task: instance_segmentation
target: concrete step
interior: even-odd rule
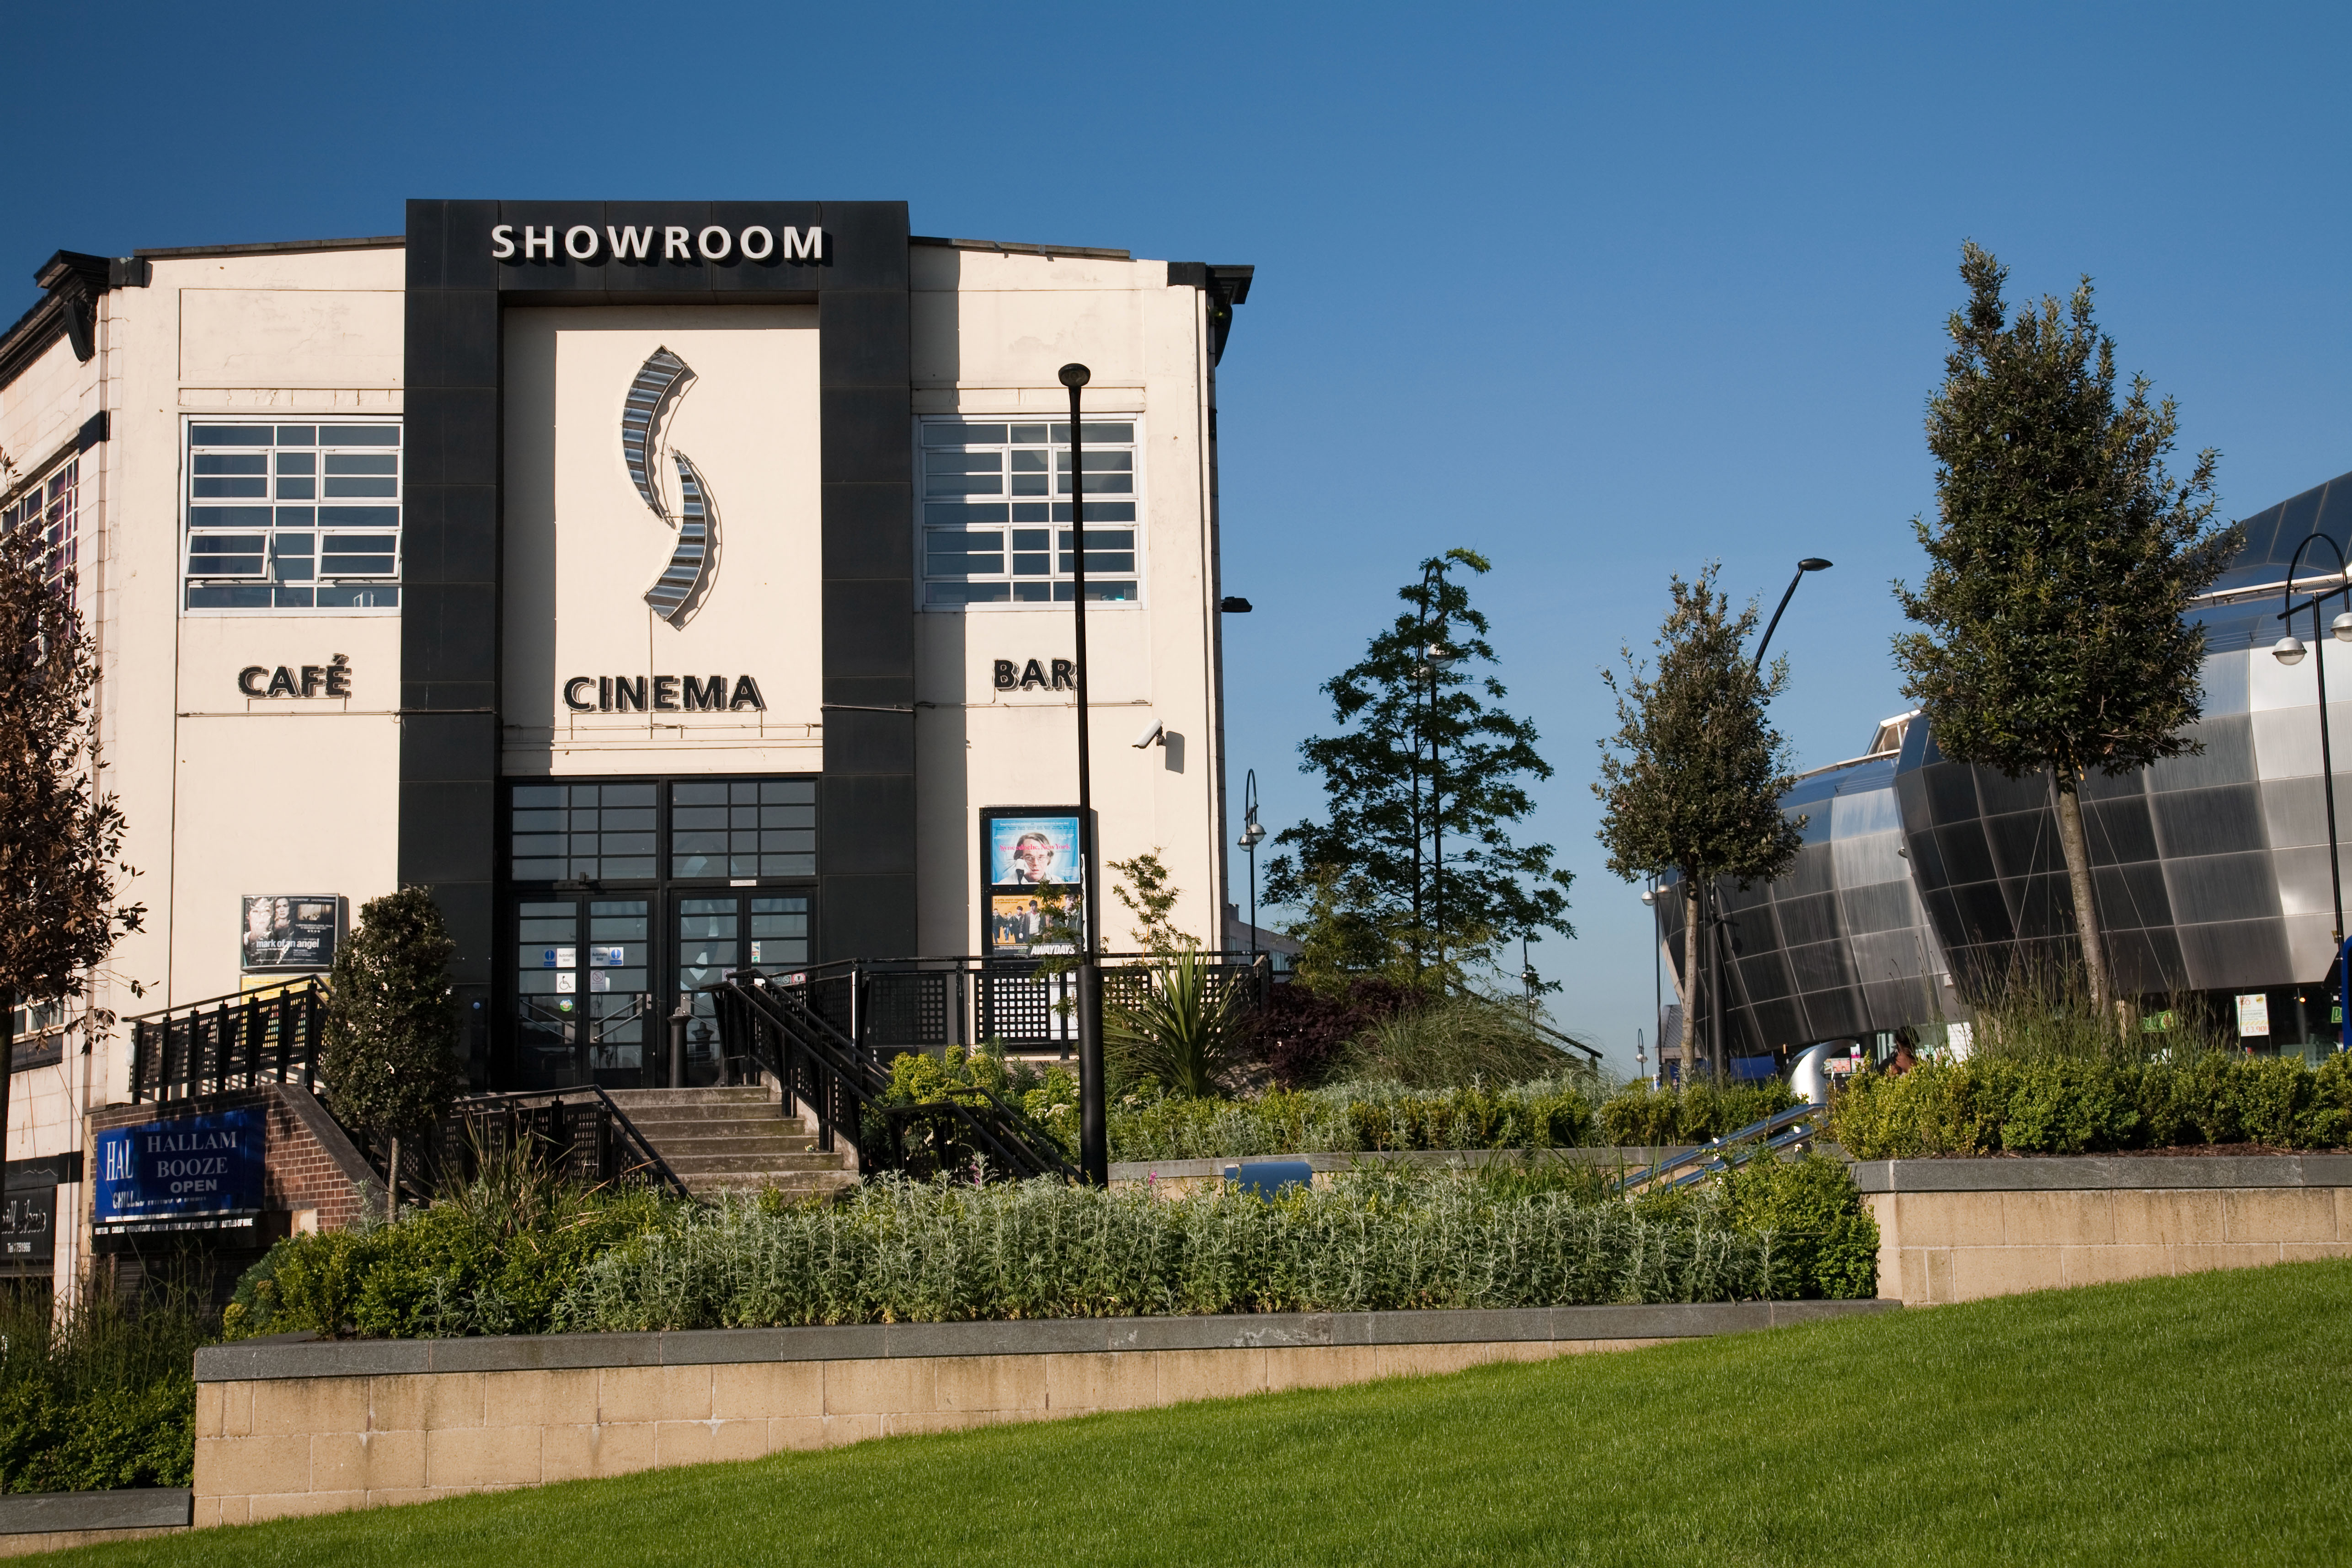
[[[816,1152],[797,1152],[675,1153],[666,1150],[662,1152],[665,1162],[682,1177],[696,1173],[839,1171],[845,1168],[843,1154]]]
[[[720,1116],[669,1118],[631,1118],[631,1123],[650,1137],[711,1135],[753,1135],[761,1133],[795,1134],[803,1131],[801,1119],[772,1115],[761,1117],[730,1114]]]
[[[774,1191],[788,1198],[835,1195],[855,1188],[858,1184],[856,1174],[844,1171],[800,1173],[779,1177],[741,1173],[704,1175],[687,1179],[689,1190],[698,1194]]]
[[[803,1153],[814,1150],[817,1142],[814,1136],[798,1132],[782,1134],[771,1131],[759,1132],[686,1136],[667,1136],[652,1141],[666,1156],[676,1154],[711,1154],[750,1152]]]
[[[634,1119],[641,1107],[648,1110],[726,1105],[776,1104],[776,1100],[768,1089],[757,1086],[725,1086],[693,1089],[620,1089],[608,1091],[614,1102]]]

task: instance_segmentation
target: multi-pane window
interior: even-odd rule
[[[43,535],[45,576],[52,588],[62,588],[68,575],[78,567],[78,521],[79,458],[69,459],[28,489],[16,501],[0,512],[0,531],[11,531],[19,527],[37,528]]]
[[[1074,595],[1075,541],[1069,497],[1072,490],[1068,423],[929,420],[921,423],[922,565],[925,606],[944,610],[977,605],[1068,603]],[[1132,602],[1140,597],[1138,506],[1139,498],[1136,426],[1132,422],[1088,422],[1083,427],[1087,596],[1090,601]]]
[[[656,784],[516,785],[513,789],[512,874],[517,882],[551,882],[569,879],[606,880],[653,880],[656,866]]]
[[[391,609],[398,607],[402,435],[398,422],[270,424],[241,422],[192,423],[187,426],[185,604],[189,609]]]
[[[660,881],[666,854],[668,879],[730,880],[814,876],[816,785],[810,778],[696,779],[592,784],[516,784],[511,786],[510,872],[515,883]]]
[[[814,875],[815,784],[807,780],[738,779],[676,782],[670,788],[671,875],[677,878],[722,878],[799,877]]]

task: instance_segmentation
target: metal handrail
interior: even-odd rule
[[[608,1117],[631,1163],[614,1173],[614,1179],[624,1180],[641,1172],[649,1172],[675,1195],[684,1200],[692,1196],[688,1187],[603,1086],[592,1082],[562,1089],[486,1093],[467,1096],[454,1101],[443,1126],[462,1129],[472,1112],[535,1109],[534,1101],[559,1108],[567,1102],[593,1099]]]
[[[156,1101],[278,1082],[314,1086],[327,990],[317,977],[291,981],[268,994],[235,993],[125,1020],[131,1037],[131,1097],[134,1103],[152,1097]]]
[[[1659,1163],[1620,1177],[1612,1185],[1620,1193],[1639,1190],[1662,1183],[1670,1189],[1683,1186],[1745,1163],[1760,1153],[1773,1152],[1817,1134],[1829,1108],[1809,1103],[1783,1110]]]
[[[916,1116],[950,1118],[1004,1170],[1021,1176],[1076,1174],[1057,1153],[1034,1147],[1022,1129],[1027,1119],[991,1093],[981,1089],[990,1114],[954,1098],[915,1108],[893,1108],[886,1102],[891,1079],[870,1051],[817,1010],[804,984],[779,984],[766,975],[742,970],[703,990],[713,995],[722,1034],[742,1037],[740,1050],[730,1038],[729,1054],[751,1057],[776,1077],[787,1093],[810,1105],[816,1117],[819,1148],[832,1150],[835,1126],[845,1116],[857,1119],[870,1107],[888,1120],[901,1110],[900,1123]],[[894,1127],[894,1156],[904,1152]]]

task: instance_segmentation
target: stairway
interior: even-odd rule
[[[675,1089],[612,1090],[612,1099],[690,1191],[698,1196],[772,1189],[788,1197],[831,1196],[856,1184],[858,1177],[847,1150],[827,1154],[815,1149],[815,1137],[800,1116],[788,1116],[771,1090],[758,1086]]]

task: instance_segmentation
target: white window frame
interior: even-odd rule
[[[78,468],[83,453],[77,450],[52,463],[35,482],[24,486],[15,500],[0,511],[0,527],[12,528],[32,523],[46,533],[50,525],[48,490],[62,477],[68,476],[63,499],[66,507],[61,551],[68,559],[58,560],[58,549],[52,549],[45,562],[44,578],[52,588],[61,587],[66,572],[75,573],[79,597],[79,532],[81,479]]]
[[[409,454],[404,416],[373,414],[234,412],[181,416],[178,463],[179,514],[177,576],[180,614],[187,617],[327,616],[398,617],[402,605],[189,605],[190,587],[212,584],[270,584],[273,550],[279,529],[274,515],[281,504],[323,507],[340,500],[352,505],[380,507],[388,503],[396,515],[391,528],[394,542],[390,573],[327,576],[319,570],[328,534],[381,534],[383,525],[338,525],[314,522],[307,528],[287,526],[286,533],[309,533],[313,539],[311,586],[401,587],[404,557],[405,511]],[[271,444],[255,449],[275,455],[278,450],[274,426],[389,426],[400,432],[392,497],[324,497],[324,447],[314,475],[314,494],[308,500],[275,495],[278,478],[274,461],[267,465],[267,495],[257,498],[220,498],[224,502],[267,506],[272,512],[272,521],[258,528],[265,537],[263,562],[258,574],[202,575],[190,572],[196,508],[212,500],[194,498],[194,431],[197,426],[234,426],[273,428]]]
[[[913,545],[913,583],[917,609],[932,614],[1068,612],[1072,601],[1058,598],[934,605],[929,602],[927,499],[924,432],[930,425],[1050,425],[1069,423],[1066,412],[1049,415],[1024,411],[1015,414],[965,412],[917,416],[911,430],[914,471]],[[1147,542],[1150,519],[1147,423],[1141,413],[1089,411],[1084,424],[1126,424],[1134,426],[1134,440],[1125,447],[1134,456],[1134,487],[1132,496],[1101,497],[1097,500],[1135,505],[1135,597],[1122,600],[1088,599],[1088,614],[1147,610],[1150,595],[1150,552]],[[1070,582],[1069,574],[1055,572],[1039,580],[1051,584]],[[1011,529],[1037,524],[1006,521],[1008,565]],[[1089,521],[1088,527],[1128,527],[1127,523]],[[1045,451],[1066,452],[1067,446],[1046,444]],[[1056,531],[1066,524],[1047,521],[1044,526]],[[1063,499],[1050,492],[1045,499],[1049,505]],[[1000,580],[1017,581],[1009,571]],[[1058,542],[1049,553],[1059,555]]]

